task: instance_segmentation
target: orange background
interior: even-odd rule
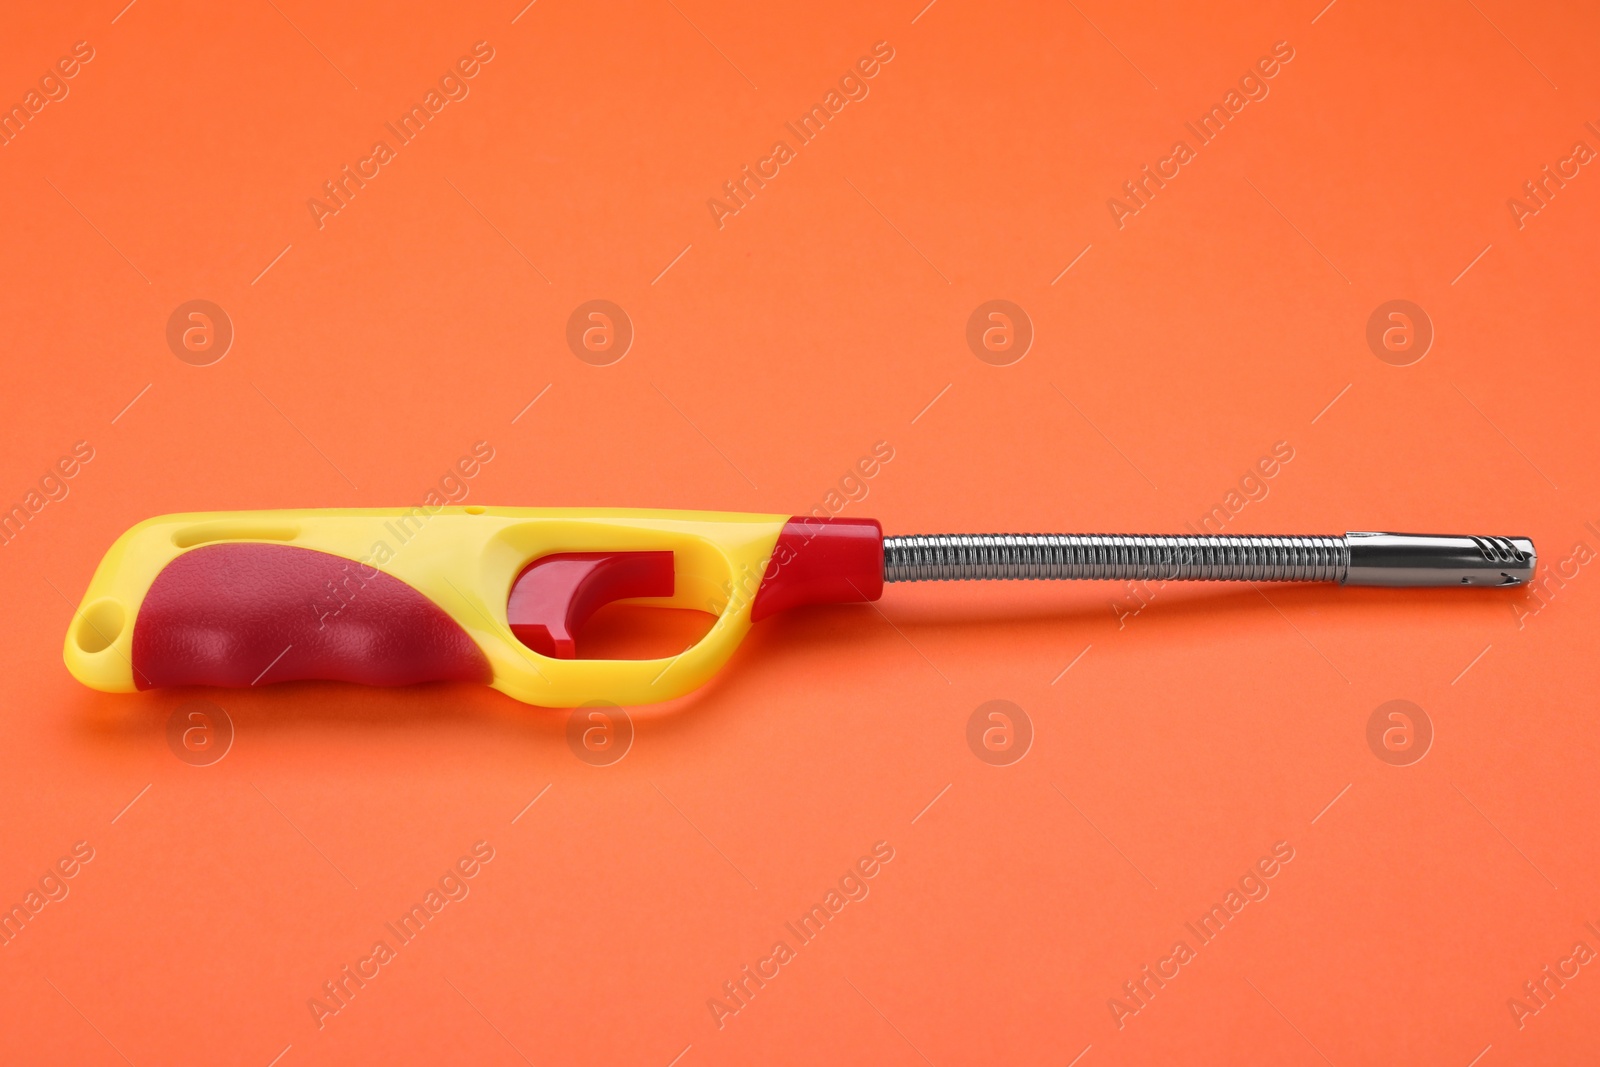
[[[1200,586],[1160,589],[1136,616],[1118,584],[889,588],[879,607],[810,609],[761,624],[713,686],[672,706],[633,710],[637,739],[621,763],[587,766],[565,743],[566,717],[468,686],[379,691],[326,684],[114,697],[79,688],[61,665],[60,640],[101,552],[131,523],[171,510],[413,505],[479,439],[494,445],[470,502],[808,511],[880,440],[895,456],[843,514],[877,516],[891,533],[991,530],[1178,531],[1210,510],[1281,440],[1294,456],[1227,528],[1240,533],[1413,529],[1533,536],[1545,579],[1582,543],[1598,548],[1593,269],[1600,201],[1589,165],[1519,229],[1506,201],[1600,126],[1594,16],[1574,5],[1312,2],[1174,5],[718,4],[703,1],[375,6],[110,2],[13,11],[0,47],[0,101],[17,101],[80,39],[96,55],[0,154],[7,386],[0,398],[0,500],[14,504],[80,439],[95,456],[0,554],[4,641],[0,904],[14,905],[80,840],[96,855],[0,955],[5,1061],[20,1063],[803,1063],[1566,1063],[1594,1053],[1600,978],[1588,965],[1520,1028],[1507,1003],[1597,926],[1595,567],[1575,562],[1541,594]],[[496,856],[421,937],[320,1029],[308,1002],[480,839]],[[707,1004],[879,840],[895,849],[871,887],[719,1030]],[[495,59],[321,230],[305,204],[479,40]],[[706,204],[881,40],[895,55],[819,137],[720,230]],[[1280,840],[1295,852],[1258,901],[1120,1028],[1107,1005]],[[1223,133],[1119,230],[1106,204],[1281,40],[1295,55]],[[637,333],[624,360],[596,368],[566,348],[567,316],[595,297],[621,304]],[[168,716],[196,696],[222,705],[238,735],[220,763],[190,767],[165,742]],[[967,316],[994,297],[1025,308],[1037,337],[1021,362],[993,367],[966,347]],[[220,304],[238,335],[219,363],[193,367],[167,349],[167,317],[192,298]],[[1367,316],[1397,297],[1425,308],[1437,337],[1421,362],[1393,367],[1367,348]],[[1436,733],[1421,762],[1391,767],[1367,747],[1367,718],[1393,698],[1416,702]],[[968,718],[994,698],[1019,704],[1036,734],[1020,762],[992,767],[967,747]]]

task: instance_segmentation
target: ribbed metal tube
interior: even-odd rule
[[[888,537],[884,538],[884,578],[885,582],[1029,579],[1308,581],[1344,582],[1350,565],[1350,547],[1342,536],[1189,536],[1064,534],[978,534]]]

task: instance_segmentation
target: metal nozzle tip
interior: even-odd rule
[[[1377,586],[1510,586],[1526,584],[1533,576],[1537,557],[1533,542],[1527,538],[1487,537],[1463,535],[1433,535],[1363,532],[1350,532],[1345,536],[1350,552],[1348,572],[1343,584]]]

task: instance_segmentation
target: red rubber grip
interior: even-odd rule
[[[493,673],[483,652],[446,612],[405,582],[368,566],[331,554],[284,544],[228,543],[200,546],[177,557],[156,576],[138,612],[132,639],[134,678],[139,689],[178,685],[247,686],[294,680],[337,680],[373,685],[400,685],[429,681],[490,681]]]

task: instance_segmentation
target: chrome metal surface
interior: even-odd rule
[[[1352,532],[1344,538],[1349,547],[1349,569],[1344,584],[1387,586],[1501,586],[1526,584],[1532,577],[1536,562],[1536,550],[1528,538]]]
[[[1433,586],[1522,584],[1531,578],[1536,558],[1532,542],[1524,538],[1365,533],[1341,536],[1119,535],[1081,534],[985,534],[888,537],[884,538],[884,581],[1017,580],[1099,579],[1103,580],[1322,581],[1356,585]]]

